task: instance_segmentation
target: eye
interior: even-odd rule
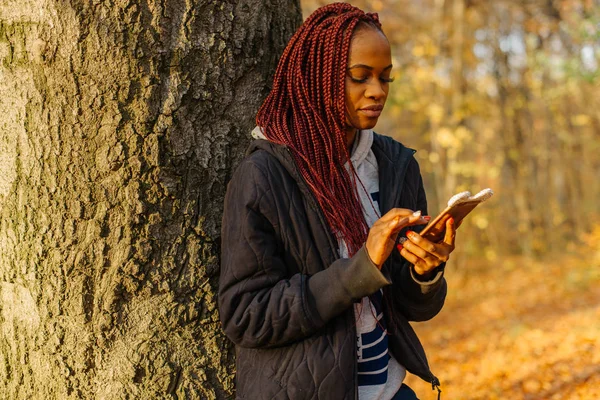
[[[385,83],[391,83],[393,82],[395,78],[389,77],[380,77],[380,81],[384,82]]]
[[[350,76],[350,77],[353,82],[360,83],[365,83],[367,81],[368,77],[358,77]]]

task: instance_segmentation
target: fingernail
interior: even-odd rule
[[[431,216],[423,216],[422,218],[426,221],[430,221],[431,220]]]
[[[454,224],[455,221],[454,220],[451,216],[449,219],[449,222],[452,224]]]
[[[403,245],[401,244],[399,244],[398,243],[397,248],[400,253],[403,248]]]
[[[413,235],[414,232],[410,230],[406,232],[407,237]]]
[[[420,217],[421,215],[421,211],[419,210],[417,211],[416,211],[411,215],[414,217]]]
[[[404,244],[407,240],[407,238],[405,237],[400,237],[398,240],[398,241],[400,245]]]

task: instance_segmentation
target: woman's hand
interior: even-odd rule
[[[388,212],[373,224],[369,231],[368,237],[365,245],[368,255],[375,265],[380,269],[391,253],[394,247],[399,231],[408,226],[424,224],[428,222],[430,217],[426,216],[422,216],[420,211],[414,212],[408,209],[394,208]]]
[[[424,238],[416,232],[407,231],[407,240],[403,244],[398,246],[401,254],[405,259],[414,265],[415,272],[419,275],[426,275],[441,264],[449,259],[449,256],[455,248],[455,239],[456,229],[454,221],[451,217],[446,222],[445,238],[439,243],[434,243]]]

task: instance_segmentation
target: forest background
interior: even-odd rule
[[[425,344],[433,370],[443,376],[445,395],[452,399],[528,398],[533,399],[599,398],[600,346],[600,86],[600,2],[589,0],[491,1],[473,0],[356,0],[351,3],[378,14],[392,47],[395,80],[377,130],[414,148],[423,172],[431,215],[442,209],[450,196],[466,189],[474,193],[490,186],[495,192],[493,199],[478,208],[460,228],[457,249],[448,267],[449,297],[443,312],[431,322],[416,325]],[[327,1],[303,0],[304,16]],[[424,396],[428,387],[414,379],[408,380]]]

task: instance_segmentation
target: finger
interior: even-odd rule
[[[395,242],[397,236],[399,232],[402,228],[408,218],[406,217],[402,218],[393,220],[386,224],[380,224],[377,226],[374,225],[370,230],[368,239],[374,243],[379,243],[379,245],[383,245],[389,241]]]
[[[397,218],[393,220],[389,223],[385,225],[385,231],[384,231],[387,237],[389,237],[396,234],[405,227],[409,220],[409,217],[397,217]]]
[[[389,235],[389,232],[392,231],[400,230],[403,225],[408,221],[408,217],[397,216],[396,218],[385,220],[380,219],[374,223],[372,227],[370,228],[369,235]]]
[[[385,222],[390,221],[395,218],[400,217],[407,217],[416,212],[414,211],[409,209],[399,208],[393,208],[381,217],[378,221]]]
[[[439,263],[444,262],[448,260],[450,246],[449,246],[444,243],[434,243],[425,238],[413,231],[408,231],[407,236],[409,240],[405,244],[411,251],[432,264],[439,265]]]
[[[420,210],[418,210],[411,214],[408,218],[409,218],[408,222],[406,226],[418,225],[423,224],[428,222],[432,218],[429,216],[424,216],[422,215]]]
[[[452,248],[454,248],[456,232],[456,228],[455,223],[453,218],[449,218],[446,222],[446,226],[445,235],[443,242],[447,244]]]
[[[414,243],[410,240],[407,240],[403,245],[403,247],[420,258],[424,260],[428,258],[437,258],[431,253],[430,253],[424,249]]]
[[[418,274],[423,275],[432,270],[435,267],[430,267],[425,261],[406,249],[403,249],[400,253],[405,259],[413,265],[415,270]]]
[[[394,208],[389,211],[376,222],[386,222],[391,220],[397,217],[409,217],[409,224],[421,224],[429,221],[431,217],[427,216],[422,216],[422,215],[420,210],[415,211],[408,209],[398,208]]]
[[[414,254],[418,257],[425,262],[430,269],[434,268],[447,261],[449,257],[448,256],[448,252],[444,245],[442,246],[436,246],[438,249],[435,254],[430,253],[426,251],[422,248],[415,244],[411,241],[407,240],[404,246],[407,250]]]
[[[417,233],[409,230],[406,233],[407,238],[414,244],[422,249],[426,252],[432,254],[438,254],[439,252],[438,246],[434,243],[423,237]]]
[[[423,224],[429,222],[430,218],[429,216],[422,216],[420,211],[413,212],[410,214],[406,215],[406,212],[411,212],[411,210],[403,209],[393,209],[399,211],[392,217],[390,213],[392,210],[375,222],[371,228],[372,233],[386,233],[388,229],[392,228],[394,233],[398,232],[402,229],[408,226]]]
[[[405,248],[403,248],[400,252],[401,255],[409,262],[414,265],[419,264],[417,263],[422,262],[424,263],[425,262],[416,255]]]
[[[430,216],[421,216],[421,217],[411,222],[409,219],[409,221],[406,225],[406,227],[426,224],[430,222],[431,218]]]

